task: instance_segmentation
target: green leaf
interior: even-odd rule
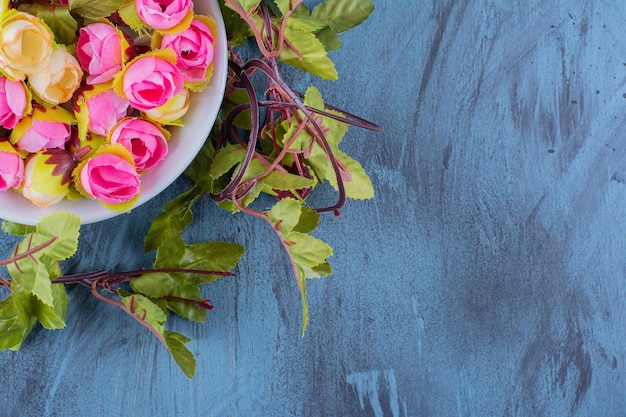
[[[209,138],[204,144],[200,151],[196,156],[193,161],[184,172],[186,176],[193,180],[195,184],[201,188],[204,192],[209,193],[213,192],[214,184],[214,180],[209,174],[207,167],[211,166],[213,162],[215,154],[215,150],[212,142]]]
[[[374,189],[369,177],[359,162],[349,156],[343,152],[336,150],[335,155],[341,162],[346,173],[349,175],[349,179],[344,181],[346,196],[353,199],[369,199],[374,197]],[[335,177],[331,176],[327,178],[333,187],[337,188],[337,182]]]
[[[0,302],[0,350],[18,350],[30,332],[37,321],[37,319],[26,312],[16,301],[12,294]]]
[[[46,25],[51,29],[54,34],[54,38],[57,43],[68,45],[75,43],[77,39],[78,23],[70,13],[69,6],[57,4],[46,4],[36,3],[32,4],[21,4],[17,9],[38,17],[43,20]]]
[[[297,232],[291,232],[287,237],[287,239],[290,244],[289,249],[293,256],[296,263],[299,265],[310,267],[315,267],[325,262],[327,258],[332,255],[332,248],[327,244],[321,240],[309,235]]]
[[[293,190],[293,191],[304,188],[315,186],[315,180],[286,172],[281,172],[273,171],[262,180],[264,184],[272,189],[281,190]]]
[[[299,223],[302,206],[300,202],[294,199],[286,198],[277,202],[268,213],[269,218],[280,233],[284,236],[288,236],[291,232]]]
[[[210,169],[210,174],[212,178],[216,179],[225,174],[237,164],[242,162],[244,160],[246,153],[246,149],[237,144],[231,144],[219,150],[216,154]]]
[[[171,355],[183,372],[188,378],[192,378],[196,369],[196,361],[194,356],[190,350],[184,345],[190,341],[189,338],[181,334],[169,331],[164,331],[163,334],[166,346]]]
[[[292,230],[302,233],[309,233],[315,230],[318,224],[320,219],[320,215],[314,210],[306,206],[302,206],[300,216],[298,222]]]
[[[326,51],[336,50],[341,49],[342,45],[341,41],[335,32],[328,26],[327,26],[317,32],[316,36],[323,45]]]
[[[261,0],[235,0],[234,2],[238,3],[247,14],[252,14],[252,13],[261,2]],[[227,7],[231,8],[233,7],[228,4],[226,4]]]
[[[318,19],[313,17],[300,15],[291,15],[287,20],[286,24],[290,29],[306,32],[312,32],[316,33],[325,27],[327,27],[327,21],[323,19]]]
[[[7,233],[15,235],[22,236],[32,233],[36,230],[36,226],[26,225],[21,224],[8,221],[4,220],[2,224],[2,230]]]
[[[41,262],[36,262],[29,258],[18,261],[19,271],[15,264],[8,265],[8,269],[15,282],[25,289],[30,294],[34,295],[43,303],[52,306],[54,302],[52,291],[52,285],[46,265]]]
[[[206,321],[206,309],[187,302],[168,299],[166,299],[167,308],[179,316],[190,320],[199,323]],[[203,299],[203,294],[199,287],[195,285],[182,282],[175,287],[170,295],[176,297],[201,302]]]
[[[45,328],[52,330],[64,328],[66,324],[65,321],[68,302],[64,285],[52,285],[51,289],[53,301],[52,305],[45,304],[41,301],[28,290],[15,281],[12,281],[11,287],[15,301],[19,303],[26,312],[38,319]]]
[[[350,29],[358,25],[367,19],[374,9],[374,3],[370,0],[327,0],[313,8],[311,15],[316,18],[325,19],[329,22],[329,25],[335,32],[340,33]]]
[[[139,294],[133,294],[121,297],[121,301],[133,315],[137,316],[140,320],[157,331],[158,333],[162,335],[164,330],[163,325],[166,319],[166,316],[162,309],[148,298]]]
[[[172,293],[177,281],[168,273],[147,273],[131,280],[131,286],[135,292],[139,293],[152,298],[161,298]]]
[[[227,7],[223,7],[223,2],[220,2],[221,10],[225,26],[227,29],[227,35],[229,43],[234,47],[242,45],[249,37],[254,36],[250,27],[244,20],[242,20],[238,13]]]
[[[304,266],[302,268],[305,274],[306,278],[319,278],[324,276],[328,276],[332,274],[332,267],[327,261],[316,266],[311,268]]]
[[[80,15],[88,19],[96,19],[109,16],[122,6],[123,6],[126,0],[70,0],[69,7],[72,12]]]
[[[328,80],[338,80],[338,74],[331,59],[328,56],[323,44],[317,38],[314,33],[297,30],[289,27],[285,27],[285,35],[292,45],[301,55],[302,59],[298,56],[292,48],[287,46],[283,47],[279,58],[282,62],[321,77]]]
[[[186,228],[193,219],[192,208],[193,204],[199,199],[202,194],[200,187],[194,186],[189,190],[163,205],[161,213],[154,219],[147,234],[144,239],[144,251],[147,252],[153,250],[157,251],[154,268],[177,267],[185,251],[185,243],[181,235],[182,231]]]
[[[46,216],[41,219],[37,225],[35,234],[33,234],[32,245],[35,246],[49,241],[54,238],[52,243],[44,249],[43,253],[51,258],[55,260],[64,260],[70,258],[77,251],[80,226],[80,218],[75,215],[64,212],[58,212]]]
[[[193,269],[198,269],[208,271],[230,271],[236,266],[244,252],[244,247],[238,244],[230,242],[201,242],[187,247],[185,254],[180,264],[180,268]],[[185,274],[187,282],[197,285],[206,284],[222,278],[222,275],[217,275]]]

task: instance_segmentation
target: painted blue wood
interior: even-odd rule
[[[624,141],[626,105],[626,12],[621,2],[517,1],[377,1],[375,13],[365,24],[342,36],[345,49],[331,53],[342,78],[333,84],[288,71],[291,81],[302,88],[315,82],[328,101],[381,124],[383,134],[350,130],[343,149],[360,160],[373,179],[377,193],[375,200],[350,203],[340,217],[325,216],[317,236],[334,246],[333,277],[309,282],[311,322],[305,337],[300,339],[300,302],[284,256],[266,224],[219,211],[210,201],[198,208],[189,240],[224,239],[242,243],[247,249],[236,276],[207,287],[206,293],[216,306],[205,325],[174,322],[175,329],[190,335],[199,364],[195,380],[187,381],[155,339],[113,308],[97,302],[82,288],[71,289],[68,325],[63,331],[35,330],[20,352],[0,352],[1,412],[2,416],[429,416],[621,416],[626,414],[626,314],[625,310],[626,188],[626,146]],[[66,266],[72,273],[99,268],[126,269],[149,265],[150,256],[142,253],[141,240],[161,204],[185,188],[183,178],[156,199],[128,215],[84,228],[79,255]],[[3,236],[0,247],[7,254],[12,242]]]

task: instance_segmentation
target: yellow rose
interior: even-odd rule
[[[185,88],[180,93],[169,100],[162,106],[152,109],[143,111],[148,118],[161,124],[165,124],[182,125],[181,120],[188,110],[190,105],[190,94],[189,89]]]
[[[83,73],[79,63],[75,57],[70,53],[63,46],[59,46],[52,54],[47,67],[36,73],[29,75],[28,81],[35,93],[41,98],[47,102],[54,105],[66,102],[71,99],[74,93],[80,85]]]
[[[53,34],[49,28],[38,18],[23,12],[14,12],[9,14],[0,24],[0,69],[9,77],[15,80],[24,80],[27,75],[39,72],[48,65],[52,52]]]

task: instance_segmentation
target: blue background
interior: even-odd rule
[[[123,313],[96,300],[83,288],[71,288],[67,329],[51,332],[36,328],[19,352],[0,352],[1,416],[425,416],[622,416],[626,414],[626,315],[625,306],[626,188],[626,41],[626,12],[621,2],[519,1],[380,1],[369,21],[341,36],[344,48],[331,54],[341,79],[330,83],[289,70],[285,78],[299,90],[315,83],[327,101],[382,125],[382,134],[350,129],[342,149],[363,163],[378,192],[374,200],[350,202],[338,218],[326,214],[316,235],[334,247],[333,276],[308,282],[311,322],[304,338],[300,337],[301,316],[299,295],[283,251],[266,223],[221,211],[210,200],[196,208],[196,220],[186,235],[189,241],[221,239],[242,243],[247,249],[235,276],[205,288],[215,307],[205,325],[173,320],[173,329],[194,338],[189,346],[199,359],[196,377],[188,381],[156,339]],[[82,229],[79,255],[67,264],[68,272],[134,269],[150,265],[151,255],[142,254],[142,239],[161,205],[186,188],[182,178],[154,200],[126,215]],[[13,240],[2,236],[0,246],[5,255],[11,251]]]

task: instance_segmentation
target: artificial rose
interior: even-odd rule
[[[193,16],[193,4],[191,0],[135,0],[135,8],[140,18],[146,25],[158,30],[167,31],[171,30],[174,31],[181,30],[186,27]]]
[[[188,28],[180,32],[163,35],[160,44],[160,48],[171,48],[176,52],[177,58],[176,64],[181,71],[185,80],[189,82],[201,82],[205,80],[207,76],[207,70],[213,58],[213,47],[214,37],[209,28],[205,23],[198,19],[194,19]]]
[[[164,159],[168,151],[168,143],[169,133],[159,126],[147,120],[139,118],[126,118],[119,123],[111,132],[109,139],[112,144],[118,143],[122,145],[131,153],[137,170],[141,171],[149,169],[153,167],[159,162]]]
[[[54,36],[50,29],[38,18],[27,13],[10,11],[0,23],[0,68],[6,75],[15,80],[23,80],[27,75],[39,73],[47,66],[51,56]]]
[[[107,83],[86,87],[74,96],[74,107],[79,129],[79,135],[80,139],[85,139],[87,131],[103,136],[107,135],[112,127],[122,119],[127,116],[129,105],[129,101],[115,93],[112,87],[112,83]]]
[[[22,195],[36,205],[40,207],[45,208],[62,200],[70,192],[71,182],[71,176],[66,172],[56,173],[57,165],[50,162],[50,158],[54,158],[52,154],[47,154],[46,151],[40,151],[29,156],[25,165],[24,180],[22,186]]]
[[[4,76],[0,76],[0,125],[7,129],[12,129],[17,124],[19,120],[32,110],[30,93],[22,80],[12,81]]]
[[[62,148],[70,137],[70,125],[74,124],[75,120],[72,113],[61,107],[46,108],[38,106],[34,108],[32,113],[26,116],[19,121],[11,132],[9,138],[11,143],[15,144],[18,149],[27,152],[36,152],[44,149],[55,148]]]
[[[129,43],[121,32],[109,23],[97,22],[88,25],[80,29],[77,44],[76,53],[81,66],[87,74],[86,81],[87,84],[96,84],[111,81],[116,74],[121,70],[125,61],[130,58],[130,52]]]
[[[175,64],[175,54],[170,50],[163,50],[141,56],[130,62],[116,78],[115,88],[117,93],[127,98],[131,105],[138,110],[150,110],[161,106],[180,93],[184,87],[184,81],[181,72]]]
[[[79,63],[75,57],[63,46],[59,46],[52,54],[47,67],[38,72],[33,74],[29,74],[28,81],[32,88],[38,96],[47,102],[54,105],[64,103],[70,100],[80,84],[82,79],[83,73]]]
[[[144,111],[145,115],[152,120],[162,124],[175,124],[182,125],[181,120],[188,110],[190,105],[190,90],[185,88],[177,95],[171,99],[164,105],[156,108]]]
[[[108,205],[117,205],[130,202],[138,196],[140,189],[140,182],[139,175],[134,167],[130,153],[121,145],[111,145],[102,149],[94,156],[86,160],[77,167],[74,176],[78,180],[77,186],[81,192]]]
[[[17,189],[21,184],[24,177],[24,163],[18,151],[7,141],[0,141],[0,191],[4,191],[10,189]]]

